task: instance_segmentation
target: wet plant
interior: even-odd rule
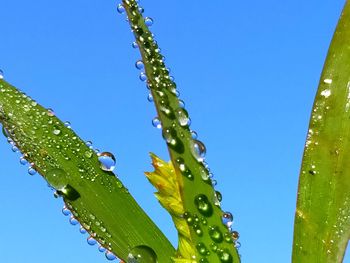
[[[115,173],[116,158],[109,151],[101,152],[94,148],[91,142],[84,142],[71,128],[70,123],[59,120],[52,109],[44,108],[33,99],[10,84],[0,74],[0,120],[3,126],[3,132],[14,151],[22,152],[21,163],[28,164],[28,174],[38,173],[50,184],[56,195],[64,200],[63,214],[70,217],[70,223],[74,225],[80,224],[80,232],[89,232],[88,245],[99,245],[99,250],[105,253],[107,259],[131,263],[164,263],[168,262],[183,263],[229,263],[240,262],[239,247],[239,234],[233,227],[233,214],[221,208],[222,194],[215,189],[216,183],[205,161],[206,145],[197,138],[197,133],[191,129],[190,116],[179,96],[179,91],[165,64],[159,46],[149,28],[154,23],[152,18],[143,16],[143,10],[135,0],[124,0],[116,7],[119,13],[126,15],[135,38],[133,47],[138,49],[142,58],[134,64],[141,72],[139,77],[149,89],[148,99],[154,103],[158,114],[151,123],[157,128],[162,130],[162,136],[168,148],[170,161],[166,162],[152,153],[151,157],[154,171],[144,173],[157,190],[156,197],[160,203],[170,214],[178,233],[178,245],[176,249],[136,202]],[[301,172],[295,223],[295,232],[293,252],[293,262],[341,262],[344,254],[350,231],[349,208],[350,180],[347,167],[349,148],[350,62],[350,4],[346,3],[328,54],[312,113]]]

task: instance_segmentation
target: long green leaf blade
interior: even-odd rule
[[[234,242],[236,235],[232,235],[229,228],[222,223],[223,212],[221,209],[215,190],[212,185],[208,168],[204,165],[203,160],[199,153],[206,147],[201,142],[193,139],[189,125],[189,116],[186,110],[182,106],[177,95],[176,84],[173,82],[165,65],[157,43],[154,39],[146,24],[151,20],[148,18],[144,19],[135,0],[123,0],[123,4],[127,13],[128,19],[135,36],[136,41],[139,47],[142,58],[144,64],[148,87],[150,88],[162,127],[163,137],[167,144],[171,159],[178,177],[185,212],[183,216],[188,219],[192,243],[193,242],[195,254],[188,261],[195,260],[198,262],[221,262],[226,263],[241,262]],[[196,223],[191,222],[196,219]]]
[[[8,134],[31,164],[62,196],[67,206],[85,229],[103,246],[125,261],[130,253],[143,253],[151,256],[144,262],[155,263],[151,255],[152,249],[158,258],[158,262],[171,262],[171,257],[174,253],[174,249],[167,239],[138,205],[118,178],[110,171],[102,170],[97,154],[91,149],[69,128],[48,110],[42,107],[36,102],[3,80],[0,80],[0,121]]]
[[[292,261],[296,263],[325,262],[341,262],[349,239],[350,231],[350,3],[346,2],[330,46],[320,81],[313,108],[303,159],[300,176],[295,223],[293,251]]]

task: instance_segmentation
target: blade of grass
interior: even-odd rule
[[[153,97],[160,121],[162,125],[163,137],[166,141],[172,162],[174,166],[180,188],[183,204],[185,211],[184,217],[190,219],[188,220],[192,242],[195,247],[194,251],[197,253],[191,257],[201,262],[221,262],[228,263],[240,261],[232,236],[227,226],[222,223],[222,218],[223,214],[209,175],[209,171],[204,164],[200,154],[204,146],[201,142],[192,139],[192,135],[189,126],[189,117],[187,111],[182,107],[177,95],[176,84],[172,81],[168,71],[164,63],[157,44],[154,40],[152,34],[148,29],[142,16],[135,0],[123,0],[123,4],[140,50],[147,77],[147,82]],[[190,223],[195,219],[197,223]],[[145,21],[150,22],[149,18]]]
[[[103,246],[125,261],[134,248],[137,247],[137,253],[150,253],[149,247],[156,253],[159,262],[171,262],[171,256],[176,252],[168,240],[138,205],[118,178],[110,171],[102,170],[97,154],[91,149],[69,128],[64,125],[51,111],[44,108],[36,102],[3,80],[0,80],[0,121],[9,136],[31,164],[62,196],[67,206],[85,229]],[[145,259],[145,263],[156,263],[151,259]]]
[[[349,239],[350,231],[350,3],[346,2],[331,43],[321,77],[312,112],[300,175],[297,206],[295,220],[294,239],[292,261],[296,263],[325,262],[341,262]]]

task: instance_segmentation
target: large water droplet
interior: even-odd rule
[[[201,141],[197,140],[193,140],[192,147],[191,152],[192,150],[192,155],[198,160],[196,161],[203,162],[204,160],[204,158],[206,154],[206,148],[204,144]]]
[[[145,21],[146,26],[150,27],[151,26],[152,26],[154,21],[153,20],[153,19],[149,17],[145,17],[144,21]]]
[[[208,217],[212,215],[213,211],[212,205],[210,203],[206,195],[202,194],[196,196],[194,201],[197,208],[199,212],[203,215]]]
[[[153,249],[149,247],[144,245],[139,245],[141,246],[137,246],[131,249],[128,255],[127,262],[130,263],[156,263],[158,262],[156,253],[155,253]]]
[[[66,184],[67,186],[67,175],[65,171],[64,170],[55,168],[56,169],[52,169],[47,172],[46,177],[47,181],[49,182],[51,186],[57,190],[59,190],[63,189]]]
[[[116,160],[113,154],[109,152],[103,152],[98,154],[98,160],[100,161],[101,165],[101,169],[105,171],[112,171],[115,169],[116,161]]]
[[[183,127],[185,126],[189,126],[190,124],[190,119],[187,112],[184,108],[179,108],[175,111],[178,121],[179,125]]]
[[[0,68],[0,80],[4,79],[4,74],[2,70]]]

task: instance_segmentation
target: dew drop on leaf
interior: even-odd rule
[[[194,201],[197,208],[199,212],[203,215],[208,217],[212,215],[213,214],[213,210],[212,206],[209,201],[206,195],[202,194],[196,196]]]
[[[116,259],[117,257],[110,251],[106,251],[105,253],[105,257],[110,261],[112,261]]]
[[[136,49],[137,47],[138,49],[138,45],[136,41],[135,41],[132,43],[132,47]]]
[[[156,128],[161,129],[162,127],[160,119],[157,117],[155,117],[152,121],[152,125]]]
[[[142,60],[138,60],[137,62],[136,60],[135,66],[138,70],[142,70],[144,68],[144,64]]]
[[[100,166],[102,170],[107,171],[112,171],[115,169],[116,161],[116,160],[113,154],[109,152],[103,152],[98,154],[98,159],[100,162]]]
[[[153,21],[154,22],[152,18],[148,17],[147,16],[144,20],[147,27],[148,26],[149,27],[153,25]]]
[[[180,126],[184,127],[185,126],[189,126],[191,121],[190,120],[190,119],[187,112],[184,108],[179,108],[176,110],[176,114],[178,122],[180,125]]]
[[[102,246],[99,246],[98,248],[99,252],[104,253],[106,252],[106,248]]]
[[[192,155],[198,160],[196,161],[203,162],[204,160],[204,158],[206,154],[206,148],[204,144],[201,141],[197,140],[193,140],[192,147],[191,152],[192,150]]]
[[[119,14],[123,14],[125,11],[125,9],[123,5],[122,4],[118,4],[117,9],[117,10]]]
[[[65,206],[62,208],[62,213],[64,216],[68,216],[72,214],[71,213],[69,209]]]
[[[75,218],[73,217],[75,216],[71,216],[69,220],[70,224],[73,225],[78,225],[79,223],[77,219]]]
[[[220,230],[217,226],[213,226],[209,227],[209,235],[213,241],[217,243],[221,243],[223,240],[223,236]]]
[[[135,247],[130,250],[128,255],[127,262],[128,263],[157,263],[158,261],[157,256],[153,249],[149,247],[144,245],[140,245]]]
[[[91,236],[87,238],[87,243],[92,246],[96,245],[97,243],[97,241]]]
[[[28,174],[31,175],[35,175],[37,172],[31,165],[28,169]]]
[[[233,215],[229,212],[224,212],[222,216],[222,222],[226,227],[230,228],[232,226],[233,222]]]

